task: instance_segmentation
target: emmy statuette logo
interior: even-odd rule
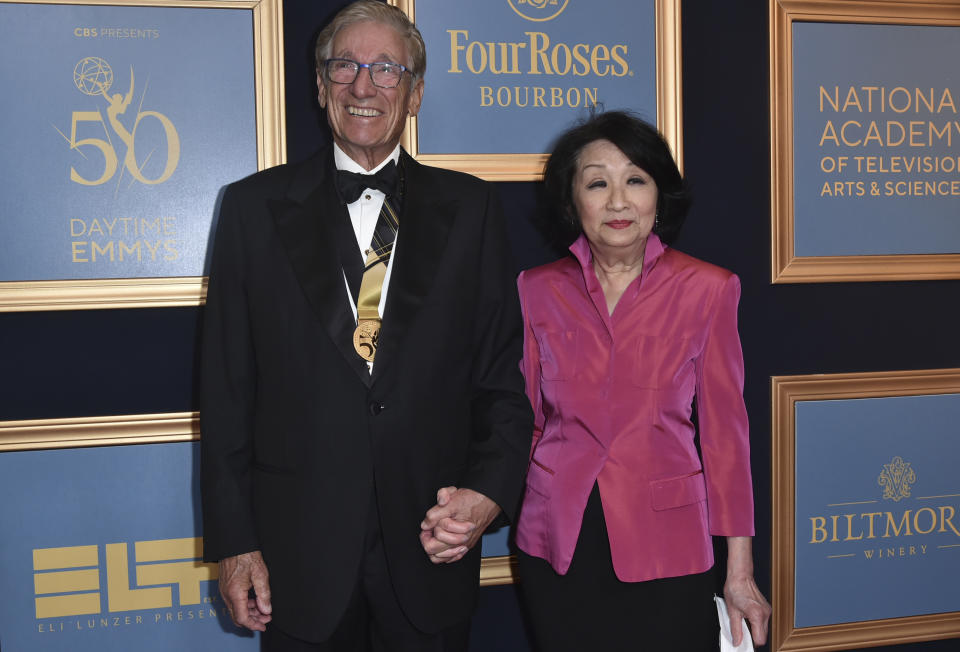
[[[155,185],[167,181],[177,168],[180,155],[180,138],[171,120],[164,114],[151,110],[142,110],[146,97],[147,83],[143,86],[132,122],[127,112],[134,98],[135,88],[134,68],[130,67],[129,85],[126,93],[110,92],[116,80],[113,70],[107,61],[99,57],[86,57],[77,63],[73,72],[73,81],[78,91],[89,97],[99,97],[106,101],[106,121],[99,107],[96,111],[73,111],[69,136],[59,129],[54,127],[83,159],[87,170],[98,160],[93,150],[98,151],[102,158],[102,170],[96,178],[85,177],[71,165],[70,178],[74,183],[89,186],[99,186],[114,178],[120,162],[116,147],[122,144],[124,151],[120,181],[126,172],[136,181],[146,185]],[[142,123],[146,124],[149,119],[158,121],[165,142],[158,144],[150,142],[146,152],[137,152],[137,135]],[[156,170],[159,166],[155,161],[148,172],[144,172],[150,162],[158,160],[160,156],[166,156],[162,170]],[[92,130],[96,137],[78,137],[81,130],[88,134]],[[151,130],[151,141],[156,140],[160,134]]]
[[[507,0],[511,8],[515,12],[523,18],[530,21],[537,22],[543,22],[552,20],[561,14],[567,7],[569,0]]]

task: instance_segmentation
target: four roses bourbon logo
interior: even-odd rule
[[[564,11],[570,0],[508,0],[510,7],[519,15],[525,19],[536,22],[545,22],[557,17]]]

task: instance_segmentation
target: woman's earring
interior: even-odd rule
[[[660,228],[661,224],[660,219],[660,213],[658,208],[655,214],[655,220],[653,228],[654,232],[658,232]]]

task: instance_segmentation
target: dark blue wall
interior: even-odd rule
[[[745,395],[751,419],[757,518],[756,554],[758,583],[770,595],[770,375],[960,367],[957,331],[959,281],[788,285],[770,285],[770,223],[767,6],[765,2],[687,2],[683,4],[683,86],[685,171],[694,191],[695,205],[676,247],[737,272],[743,283],[740,320],[747,375]],[[196,409],[196,367],[199,308],[16,313],[0,314],[0,340],[3,352],[0,379],[0,420],[183,411]],[[288,160],[305,159],[328,134],[316,102],[311,43],[321,25],[344,3],[340,0],[285,0],[285,27]],[[513,586],[484,588],[474,627],[474,650],[524,652],[529,649]],[[543,263],[555,257],[528,220],[537,206],[536,185],[529,183],[497,184],[507,211],[518,269]],[[925,652],[957,650],[957,641],[934,642],[876,649]]]

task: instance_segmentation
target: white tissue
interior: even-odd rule
[[[734,646],[732,640],[732,635],[730,629],[730,621],[726,605],[724,599],[718,596],[714,596],[717,608],[718,616],[720,627],[720,648],[721,652],[754,652],[753,642],[745,619],[741,619],[743,636],[740,646]]]

